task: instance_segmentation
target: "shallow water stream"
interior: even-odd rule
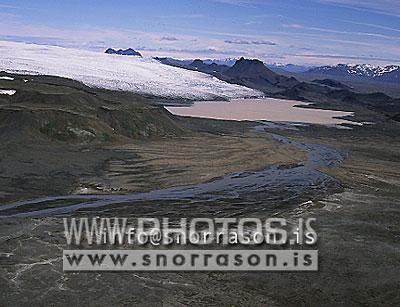
[[[248,195],[263,193],[266,198],[265,203],[279,199],[280,195],[284,194],[286,199],[296,199],[305,194],[321,193],[328,189],[335,180],[329,176],[319,171],[318,168],[333,166],[341,162],[343,158],[342,154],[335,150],[321,145],[300,143],[279,135],[272,135],[276,141],[291,145],[307,152],[307,160],[300,164],[289,166],[274,166],[258,171],[247,171],[229,174],[213,181],[199,184],[155,190],[148,192],[119,195],[115,194],[103,195],[71,195],[47,197],[4,205],[0,207],[1,217],[13,216],[24,217],[30,217],[56,215],[69,213],[81,209],[86,210],[101,207],[125,204],[133,204],[145,201],[151,202],[172,201],[184,201],[193,206],[213,202],[226,200],[235,201],[239,199],[246,200]]]

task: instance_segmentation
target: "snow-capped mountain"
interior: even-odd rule
[[[306,72],[308,74],[334,76],[342,77],[352,79],[361,79],[366,80],[387,82],[398,83],[400,82],[400,66],[394,65],[389,65],[384,67],[365,64],[352,65],[348,64],[339,64],[335,66],[324,66],[318,67],[311,69]]]
[[[89,86],[115,90],[120,90],[171,98],[201,99],[208,100],[219,98],[238,98],[263,96],[261,92],[238,85],[228,83],[206,74],[165,65],[151,58],[131,57],[81,50],[58,47],[4,41],[0,41],[0,70],[12,73],[53,75],[72,79],[80,81]]]

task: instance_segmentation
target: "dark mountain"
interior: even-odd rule
[[[176,67],[197,71],[213,75],[218,78],[222,79],[221,73],[229,69],[229,66],[223,65],[219,65],[214,63],[208,64],[204,63],[201,59],[191,60],[179,60],[171,58],[165,57],[162,58],[158,57],[154,57],[155,60],[157,60],[163,64]]]
[[[219,65],[215,63],[207,64],[203,61],[199,59],[194,60],[191,64],[183,66],[184,68],[210,74],[222,80],[230,83],[242,85],[251,88],[260,90],[265,92],[272,93],[278,92],[286,89],[298,83],[296,79],[292,77],[287,77],[274,73],[264,65],[264,63],[258,60],[251,60],[242,58],[237,60],[233,66],[223,65]]]
[[[341,89],[350,89],[352,88],[338,81],[330,79],[316,79],[310,82],[315,83],[317,83],[323,85],[329,86],[329,87]]]
[[[168,58],[154,58],[165,64],[201,72],[213,75],[221,80],[231,83],[236,84],[263,91],[267,93],[275,93],[291,87],[297,84],[299,82],[293,77],[288,77],[281,75],[275,73],[266,67],[262,61],[245,59],[242,57],[241,59],[237,60],[233,66],[223,65],[219,65],[215,63],[208,64],[198,58],[189,64],[184,63],[184,61],[180,61]]]
[[[372,93],[358,93],[346,88],[340,88],[328,86],[323,86],[319,84],[315,83],[302,82],[286,90],[276,94],[275,97],[289,99],[312,102],[321,108],[355,111],[366,108],[373,111],[382,113],[392,117],[395,114],[400,113],[400,99],[393,98],[383,93],[378,92]]]
[[[325,66],[313,68],[305,72],[305,74],[319,76],[326,76],[333,77],[345,80],[373,81],[393,83],[400,83],[400,66],[392,65],[387,66],[383,67],[370,65],[366,64],[356,65],[343,64],[339,64],[335,66]]]
[[[275,73],[266,67],[262,61],[245,59],[242,57],[233,66],[223,73],[224,80],[229,82],[238,84],[268,92],[278,92],[295,85],[299,82],[295,78],[282,76]]]
[[[180,60],[168,57],[154,57],[154,59],[162,63],[163,64],[172,66],[176,67],[185,68],[190,64],[192,63],[192,60]]]
[[[194,68],[197,69],[207,68],[207,67],[212,64],[205,64],[202,60],[198,59],[195,59],[189,66]]]
[[[290,73],[281,68],[271,65],[267,64],[265,64],[267,68],[268,68],[275,73],[281,75],[288,76],[290,76],[294,73]]]
[[[226,65],[219,65],[215,63],[207,64],[202,61],[203,60],[197,59],[191,63],[188,67],[194,70],[214,75],[217,75],[222,73],[228,70],[230,67]]]
[[[225,76],[235,78],[257,80],[260,82],[266,82],[270,84],[276,84],[280,81],[280,76],[269,69],[260,61],[255,59],[254,60],[246,59],[242,58],[237,61],[232,67],[225,72]]]
[[[237,59],[233,58],[228,58],[224,59],[207,59],[202,61],[206,64],[210,64],[214,63],[218,65],[221,65],[232,66],[236,63]]]
[[[142,57],[142,55],[138,52],[131,48],[125,49],[126,50],[121,49],[117,50],[110,48],[108,48],[105,52],[105,53],[110,54],[126,55],[129,56],[137,56]]]

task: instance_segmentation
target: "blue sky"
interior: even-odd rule
[[[400,0],[283,0],[279,1],[267,0],[204,0],[92,1],[77,0],[61,1],[56,0],[14,1],[0,0],[0,39],[30,42],[96,50],[101,51],[108,47],[124,48],[132,47],[141,51],[146,55],[169,56],[181,58],[225,58],[242,56],[261,59],[267,63],[326,64],[345,63],[400,64]]]

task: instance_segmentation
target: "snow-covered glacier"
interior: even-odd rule
[[[153,59],[136,57],[113,55],[97,52],[50,46],[4,41],[0,41],[0,70],[12,73],[51,75],[74,79],[92,87],[98,87],[107,89],[129,91],[144,94],[173,98],[212,100],[216,98],[238,98],[263,96],[261,92],[237,85],[226,83],[210,75],[164,65]]]

